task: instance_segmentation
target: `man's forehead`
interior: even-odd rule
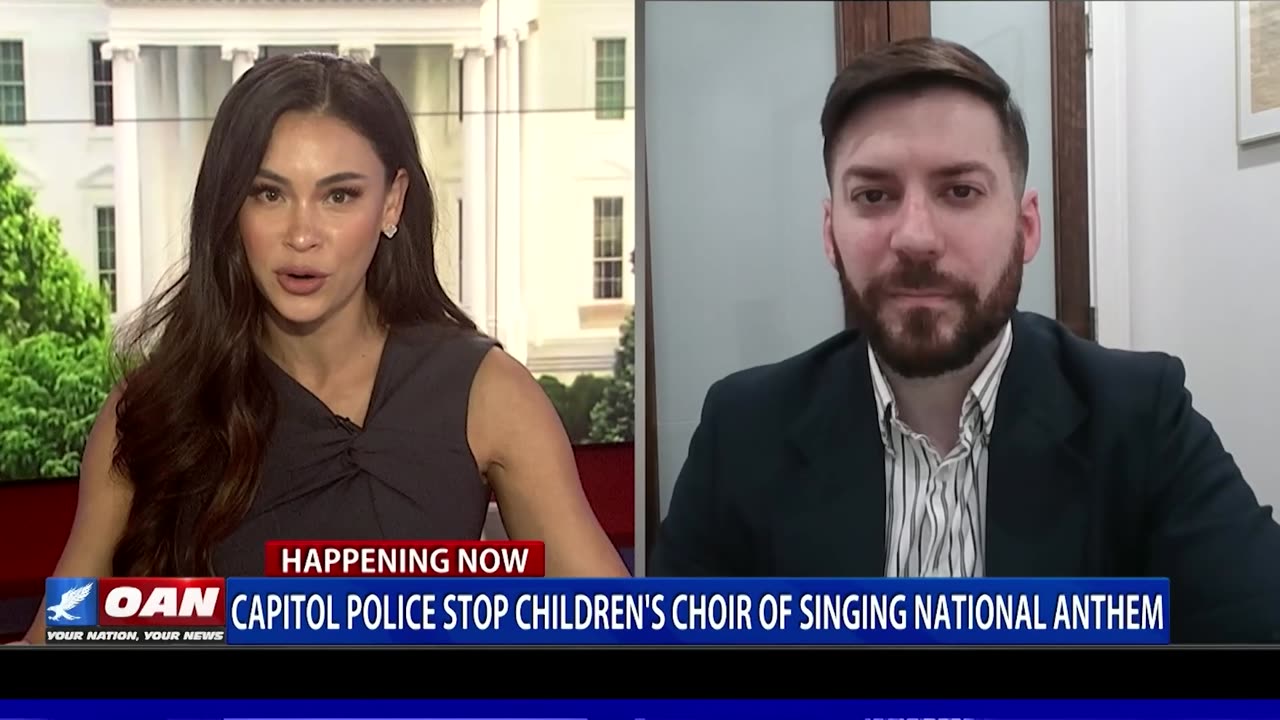
[[[878,98],[860,109],[847,120],[838,138],[833,159],[838,173],[848,164],[874,162],[898,164],[908,161],[935,161],[944,165],[981,161],[990,164],[1004,151],[1004,134],[994,109],[979,98],[965,92],[943,89],[909,95]]]
[[[892,177],[920,174],[932,176],[955,176],[970,173],[986,174],[993,180],[1006,173],[1012,173],[1012,167],[1002,142],[981,143],[956,141],[940,137],[920,138],[872,135],[846,138],[838,147],[834,157],[833,176],[838,179]]]

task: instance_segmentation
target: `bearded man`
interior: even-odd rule
[[[1026,186],[1029,153],[1025,123],[1008,84],[971,50],[938,39],[913,39],[864,54],[835,78],[820,116],[830,196],[822,203],[824,249],[841,283],[850,328],[795,358],[734,374],[712,385],[649,562],[648,575],[710,576],[1069,577],[1170,577],[1171,633],[1175,642],[1280,642],[1280,526],[1258,501],[1208,421],[1193,409],[1181,361],[1166,354],[1110,350],[1081,339],[1053,320],[1017,310],[1023,270],[1042,243],[1038,194]]]

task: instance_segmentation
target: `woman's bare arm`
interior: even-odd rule
[[[76,513],[70,535],[54,572],[54,576],[77,577],[102,577],[111,575],[113,554],[126,525],[132,500],[132,490],[128,481],[113,470],[112,460],[116,444],[116,410],[119,394],[118,390],[111,392],[88,437],[82,460]],[[44,601],[25,638],[27,642],[39,644],[44,642],[45,632]]]
[[[467,425],[469,442],[478,464],[494,488],[504,526],[512,539],[544,541],[546,552],[546,572],[548,576],[612,577],[629,575],[619,555],[600,526],[584,494],[569,441],[560,418],[543,391],[524,366],[496,347],[482,361],[471,390]]]

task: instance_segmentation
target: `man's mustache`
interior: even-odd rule
[[[872,282],[877,293],[887,293],[907,291],[914,292],[926,292],[950,295],[970,295],[975,291],[969,284],[939,271],[932,262],[905,262],[894,270]]]

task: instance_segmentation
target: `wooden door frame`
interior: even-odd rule
[[[1058,320],[1079,336],[1092,340],[1096,339],[1096,318],[1091,299],[1088,175],[1088,143],[1086,67],[1088,48],[1086,7],[1081,0],[1059,0],[1050,4],[1050,46],[1053,177],[1054,181],[1053,204],[1056,311]],[[840,69],[862,53],[896,40],[931,34],[930,2],[926,0],[862,1],[836,0],[836,53]]]
[[[650,215],[647,151],[647,129],[643,98],[645,83],[644,64],[645,2],[636,2],[635,36],[638,40],[635,54],[637,93],[641,100],[636,103],[636,128],[637,164],[642,205],[636,209],[641,215],[640,232],[636,242],[642,248],[643,294],[643,358],[644,398],[633,398],[633,403],[639,408],[643,402],[643,426],[636,425],[633,429],[634,442],[643,442],[643,448],[636,448],[637,453],[643,453],[643,478],[636,478],[637,482],[643,482],[643,526],[638,534],[643,538],[643,553],[640,546],[636,548],[636,574],[645,574],[661,521],[658,452],[655,346],[654,339],[653,267],[650,238],[652,225]]]
[[[645,547],[644,562],[646,566],[656,539],[661,519],[657,419],[656,384],[656,372],[654,354],[653,292],[649,213],[647,160],[642,175],[645,188],[643,210],[645,221],[642,239],[644,256],[644,348],[644,426],[633,431],[639,436],[641,432],[644,442],[644,524],[643,535]]]

